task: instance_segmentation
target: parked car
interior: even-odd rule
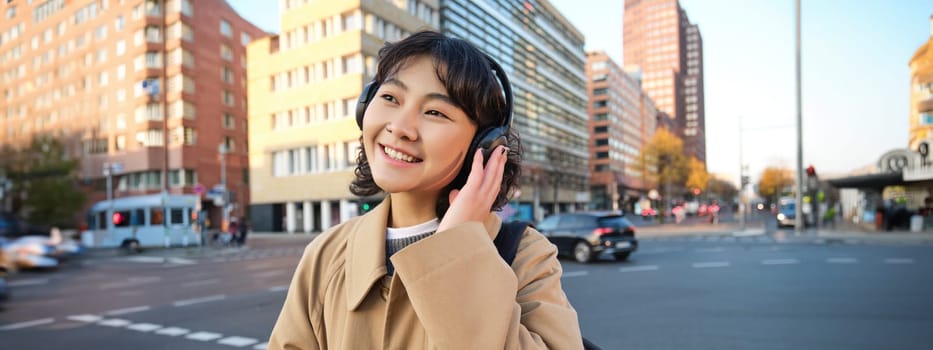
[[[7,280],[8,276],[12,269],[12,266],[4,249],[2,249],[5,243],[3,238],[0,236],[0,308],[2,308],[3,303],[9,299],[10,295],[9,288],[7,284]]]
[[[657,216],[657,210],[653,208],[647,207],[649,208],[643,208],[641,212],[642,217],[646,219],[650,217],[654,217]]]
[[[607,213],[591,212],[589,213],[565,213],[549,216],[536,225],[536,228],[557,246],[559,255],[570,255],[578,262],[587,263],[600,256],[609,255],[619,260],[626,260],[632,252],[637,250],[638,242],[635,236],[635,226],[621,215],[617,213]]]

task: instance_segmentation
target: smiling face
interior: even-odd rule
[[[371,168],[373,179],[377,185],[387,193],[408,193],[429,197],[424,200],[434,200],[439,192],[456,177],[467,156],[466,153],[477,129],[473,121],[451,100],[445,87],[438,77],[433,59],[427,55],[409,59],[395,75],[385,79],[366,109],[362,130],[365,153]]]

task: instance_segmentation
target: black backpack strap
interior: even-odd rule
[[[523,233],[529,224],[528,222],[518,221],[513,221],[508,223],[503,223],[500,227],[499,233],[494,240],[494,244],[503,260],[509,265],[513,262],[516,256],[519,244]]]
[[[514,221],[507,223],[502,223],[498,234],[494,240],[494,244],[498,251],[501,258],[509,265],[514,261],[522,235],[528,226],[533,226],[530,223],[521,221]],[[599,347],[584,337],[583,340],[584,350],[602,350]]]

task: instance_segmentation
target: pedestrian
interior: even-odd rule
[[[241,217],[239,226],[238,227],[238,233],[236,237],[236,243],[238,246],[242,246],[245,244],[248,232],[250,228],[245,216]]]
[[[357,108],[357,120],[362,132],[352,193],[368,197],[385,191],[385,199],[369,212],[327,230],[306,246],[267,346],[271,349],[467,349],[537,348],[578,349],[583,346],[576,314],[561,287],[561,268],[555,246],[533,228],[524,230],[515,259],[509,267],[492,244],[502,222],[493,212],[504,206],[517,187],[520,171],[521,148],[517,134],[510,130],[512,93],[505,73],[499,65],[468,42],[426,30],[380,48],[375,80],[365,87]],[[492,143],[477,140],[499,133]]]

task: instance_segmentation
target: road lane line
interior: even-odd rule
[[[176,301],[172,304],[177,307],[187,306],[195,304],[209,302],[214,301],[223,300],[227,297],[223,294],[219,294],[221,295],[216,295],[205,297]]]
[[[69,320],[89,323],[93,323],[102,320],[102,317],[95,315],[86,314],[82,315],[78,315],[68,316],[67,319]]]
[[[37,326],[52,323],[54,322],[54,318],[46,318],[42,319],[24,322],[7,325],[0,327],[0,331],[6,331],[19,329]]]
[[[800,262],[796,259],[766,259],[768,260],[763,260],[760,262],[764,265],[781,265],[796,264]]]
[[[915,260],[908,258],[887,258],[883,261],[887,264],[913,264]]]
[[[124,327],[131,324],[131,322],[127,320],[121,319],[107,319],[97,323],[97,324],[105,326],[114,327]]]
[[[252,274],[254,278],[262,278],[275,276],[289,273],[289,271],[281,270],[270,270],[272,271],[268,271],[256,273]]]
[[[134,324],[127,327],[129,329],[138,331],[143,332],[150,332],[154,330],[162,328],[162,326],[160,325],[148,323],[142,323],[138,324]]]
[[[189,330],[183,328],[173,327],[168,327],[159,330],[155,332],[156,334],[172,336],[174,337],[186,334],[190,332]]]
[[[650,271],[657,270],[660,268],[656,265],[642,265],[644,266],[623,267],[618,270],[621,272],[631,272]]]
[[[132,307],[114,310],[108,311],[104,313],[104,315],[113,316],[121,315],[138,312],[147,311],[151,308],[148,306],[140,306],[136,307]]]
[[[574,271],[572,272],[566,272],[562,274],[562,278],[565,277],[577,277],[584,276],[588,274],[588,271]]]
[[[219,283],[221,279],[209,279],[207,280],[188,282],[181,284],[182,287],[187,288],[193,287],[202,286]]]
[[[248,338],[236,336],[231,336],[218,341],[219,344],[228,345],[238,347],[243,347],[248,346],[254,344],[258,342],[258,340],[252,338]]]
[[[267,343],[262,343],[254,346],[253,349],[256,350],[267,350],[268,348],[268,343],[266,342]]]
[[[188,339],[196,340],[201,341],[211,341],[222,337],[222,335],[217,333],[206,332],[199,332],[188,334],[190,335],[184,336]]]
[[[177,306],[185,306],[209,302],[214,301],[223,300],[228,297],[224,294],[219,294],[215,295],[212,295],[208,297],[190,299],[180,300],[171,304]]]
[[[270,287],[268,290],[271,292],[276,292],[287,291],[289,287],[288,285],[282,285],[278,286]]]
[[[835,264],[854,264],[858,262],[858,260],[854,258],[842,257],[844,258],[830,258],[826,259],[827,264],[828,263]]]
[[[149,277],[134,277],[129,279],[125,281],[122,281],[104,284],[99,287],[102,290],[131,287],[154,283],[161,281],[161,277],[155,276]]]
[[[39,278],[35,279],[31,279],[11,281],[6,284],[10,287],[20,287],[36,285],[47,284],[50,280],[47,278]]]
[[[695,252],[700,253],[713,253],[724,252],[727,250],[723,247],[714,247],[712,248],[697,248],[696,247]]]
[[[712,268],[729,267],[731,263],[727,262],[704,262],[700,263],[694,263],[692,264],[693,268]]]

